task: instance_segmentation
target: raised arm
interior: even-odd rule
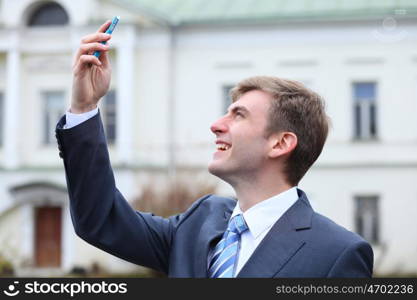
[[[175,217],[166,219],[149,214],[134,211],[116,187],[112,169],[110,163],[103,127],[99,113],[93,117],[70,129],[65,129],[66,117],[61,118],[56,130],[59,147],[64,163],[69,194],[71,215],[76,233],[86,241],[108,252],[121,258],[137,264],[153,268],[163,272],[168,272],[170,250],[174,232],[179,218]],[[73,90],[71,106],[71,113],[82,113],[94,109],[98,101],[107,91],[109,86],[111,70],[107,54],[108,47],[98,42],[111,38],[103,33],[110,22],[105,22],[96,33],[83,38],[75,59],[74,67]],[[99,59],[92,55],[97,50],[103,51]]]

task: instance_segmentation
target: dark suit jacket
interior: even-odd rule
[[[70,209],[75,231],[82,239],[103,250],[128,261],[164,272],[171,277],[207,277],[207,259],[210,247],[214,246],[226,229],[231,212],[236,204],[235,200],[211,195],[207,195],[199,199],[184,213],[170,218],[162,218],[149,213],[134,211],[116,187],[110,162],[100,114],[71,129],[63,130],[65,116],[60,120],[56,130],[60,154],[64,161],[70,201]],[[239,273],[237,277],[371,277],[373,268],[373,253],[369,244],[357,235],[336,224],[327,218],[314,212],[304,192],[298,190],[299,198],[295,203],[274,225]]]

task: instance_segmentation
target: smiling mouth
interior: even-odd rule
[[[222,143],[218,143],[220,144],[217,144],[217,150],[222,151],[226,151],[231,148],[231,146],[227,144]]]

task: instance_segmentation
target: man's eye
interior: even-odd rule
[[[243,113],[240,112],[236,112],[236,116],[243,117],[244,117]]]

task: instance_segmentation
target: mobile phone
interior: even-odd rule
[[[112,34],[114,30],[120,19],[120,17],[119,16],[115,16],[112,20],[111,24],[110,25],[107,29],[105,33],[108,34]],[[99,58],[101,51],[95,51],[93,55]],[[105,40],[104,42],[103,40],[102,44],[106,44]]]

